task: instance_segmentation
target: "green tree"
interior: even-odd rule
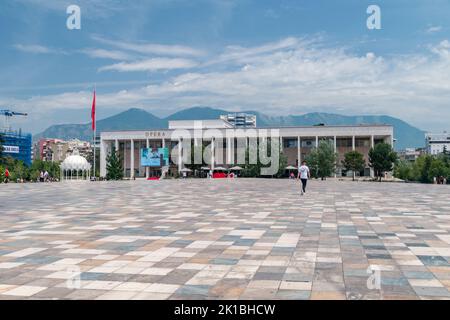
[[[262,145],[259,140],[256,144],[256,149],[258,154],[256,163],[250,164],[250,160],[249,149],[246,150],[245,161],[246,161],[242,172],[242,176],[247,177],[259,177],[261,174],[261,169],[271,165],[266,165],[261,163],[260,154],[268,155],[266,157],[271,157],[273,152],[279,152],[278,161],[278,171],[272,176],[278,177],[282,177],[285,173],[285,168],[287,164],[287,156],[283,154],[282,149],[280,144],[278,150],[272,150],[271,138],[267,138],[266,143]]]
[[[58,179],[60,176],[60,163],[58,162],[45,161],[37,159],[38,160],[34,160],[30,168],[29,169],[29,178],[34,181],[38,179],[39,178],[39,174],[41,171],[45,172],[46,170],[49,174],[49,177],[54,179]]]
[[[369,163],[370,167],[372,167],[375,172],[376,177],[378,177],[380,182],[385,172],[388,172],[393,170],[394,163],[397,161],[397,155],[390,144],[384,143],[380,143],[375,145],[375,147],[369,150]]]
[[[111,153],[107,156],[106,160],[107,162],[107,167],[106,165],[107,172],[106,179],[109,180],[119,180],[123,179],[123,171],[122,162],[118,153],[119,152],[116,152],[115,148],[113,148]]]
[[[14,163],[11,172],[11,180],[14,181],[21,181],[21,180],[25,181],[29,180],[29,170],[26,166],[22,161],[14,161]]]
[[[418,164],[420,164],[420,177],[419,175],[420,182],[424,183],[428,183],[432,182],[432,178],[430,178],[430,174],[429,174],[433,158],[431,155],[425,155],[423,158],[423,162]]]
[[[100,154],[99,150],[96,150],[95,160],[96,162],[96,168],[95,177],[99,177],[100,175]],[[87,153],[86,159],[92,166],[92,170],[93,168],[93,161],[94,155],[93,151],[88,154]]]
[[[353,182],[355,179],[355,173],[364,170],[365,164],[365,162],[363,154],[362,154],[357,151],[350,151],[344,155],[344,159],[342,162],[342,164],[345,169],[353,172]]]
[[[2,164],[4,159],[3,145],[4,141],[3,133],[0,132],[0,164]]]
[[[316,148],[305,158],[311,170],[311,174],[315,177],[319,177],[323,180],[327,177],[331,176],[335,172],[338,155],[334,150],[334,146],[331,142],[327,141],[320,141],[318,148]]]
[[[288,160],[288,158],[284,153],[280,151],[279,162],[279,169],[277,174],[276,175],[277,178],[283,177],[285,173]]]
[[[444,161],[440,157],[436,157],[431,160],[431,162],[428,174],[428,179],[429,181],[433,181],[435,176],[437,178],[442,176],[443,177],[447,177],[449,174],[449,170]]]
[[[410,161],[402,160],[397,162],[394,168],[394,177],[407,181],[412,180],[414,180],[413,169],[413,163],[412,165]]]

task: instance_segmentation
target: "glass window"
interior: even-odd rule
[[[336,142],[337,147],[342,147],[351,148],[352,146],[352,138],[338,138]]]

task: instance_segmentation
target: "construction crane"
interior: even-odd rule
[[[4,130],[7,131],[11,131],[10,120],[11,117],[16,116],[25,116],[29,115],[26,113],[22,113],[9,110],[0,110],[0,115],[2,115],[5,117],[5,121]]]

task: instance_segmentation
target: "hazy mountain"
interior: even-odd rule
[[[143,130],[151,128],[167,128],[167,121],[159,118],[144,110],[135,108],[132,108],[128,110],[107,118],[97,121],[97,133],[108,130],[108,131],[121,130]],[[34,136],[35,140],[42,138],[50,138],[67,139],[76,138],[89,141],[92,139],[93,134],[91,128],[91,123],[86,124],[71,124],[55,125],[51,126],[41,133]]]
[[[254,111],[244,111],[256,115],[258,127],[279,126],[302,126],[315,125],[321,123],[328,125],[384,124],[389,124],[394,126],[394,136],[397,140],[396,145],[396,149],[403,149],[409,147],[424,147],[424,132],[399,119],[388,116],[348,116],[326,113],[310,113],[302,115],[274,116],[270,116]],[[165,118],[160,118],[142,109],[133,108],[110,117],[97,121],[97,132],[119,130],[134,130],[157,129],[167,128],[168,121],[173,120],[195,120],[218,119],[220,115],[228,113],[228,111],[206,107],[195,107],[179,111]],[[65,125],[54,125],[34,137],[35,140],[43,137],[65,139],[76,138],[84,140],[91,140],[92,136],[91,124],[67,124]]]

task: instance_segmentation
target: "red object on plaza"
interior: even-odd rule
[[[213,178],[215,179],[220,178],[218,179],[223,178],[227,178],[227,174],[222,172],[217,172],[213,173]]]
[[[158,177],[151,177],[147,178],[147,180],[160,180],[160,178]]]

